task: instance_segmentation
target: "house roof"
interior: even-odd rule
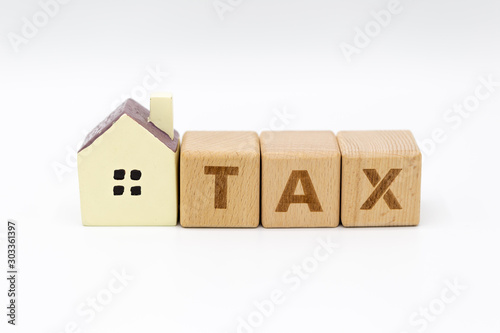
[[[90,132],[85,139],[79,152],[91,145],[94,141],[107,131],[119,118],[125,114],[135,121],[141,126],[147,130],[170,149],[175,152],[178,147],[179,135],[178,131],[174,131],[174,138],[173,140],[164,132],[157,127],[151,122],[148,122],[150,111],[145,108],[133,99],[127,99],[113,112]]]

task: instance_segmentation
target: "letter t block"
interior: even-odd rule
[[[191,131],[184,134],[181,147],[180,178],[180,222],[183,227],[257,227],[259,223],[260,171],[260,150],[258,134],[251,132],[205,132]]]
[[[345,131],[337,133],[342,156],[341,218],[343,226],[350,227],[373,226],[413,226],[418,225],[420,217],[421,170],[422,156],[414,137],[410,131]]]

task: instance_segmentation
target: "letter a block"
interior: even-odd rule
[[[251,132],[202,132],[193,131],[184,133],[181,149],[180,176],[180,222],[183,227],[257,227],[259,223],[260,167],[260,150],[258,134]]]
[[[341,220],[343,225],[347,227],[368,226],[411,226],[418,225],[420,216],[421,163],[422,157],[415,139],[410,131],[347,131],[338,133],[338,140],[342,155]]]
[[[334,133],[330,131],[299,131],[295,132],[262,132],[261,137],[262,163],[262,217],[262,225],[267,228],[286,227],[336,227],[339,223],[340,189],[340,172],[341,156],[339,147]]]

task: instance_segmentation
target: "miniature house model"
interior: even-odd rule
[[[172,103],[171,95],[158,94],[151,96],[151,112],[132,99],[128,99],[93,130],[86,138],[78,154],[78,167],[82,220],[84,225],[116,226],[121,225],[176,225],[178,206],[178,180],[179,134],[173,128]]]

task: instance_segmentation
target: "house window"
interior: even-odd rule
[[[123,169],[116,169],[118,170],[114,170],[114,179],[117,180],[124,180],[125,178],[125,170]]]
[[[124,187],[122,186],[114,186],[113,190],[113,194],[116,196],[123,195],[124,191]]]
[[[140,179],[142,175],[141,171],[139,170],[132,170],[131,173],[131,179],[135,181],[140,180]]]
[[[115,169],[113,175],[113,179],[116,180],[124,180],[126,177],[126,170],[124,169]],[[134,169],[130,172],[130,179],[134,181],[138,181],[140,180],[142,176],[142,172],[140,170]],[[113,195],[116,196],[121,196],[123,195],[125,191],[125,187],[121,185],[117,185],[113,187]],[[130,189],[130,194],[133,196],[140,196],[141,194],[141,186],[132,186]]]
[[[135,186],[131,187],[131,195],[134,196],[141,195],[141,186]]]

